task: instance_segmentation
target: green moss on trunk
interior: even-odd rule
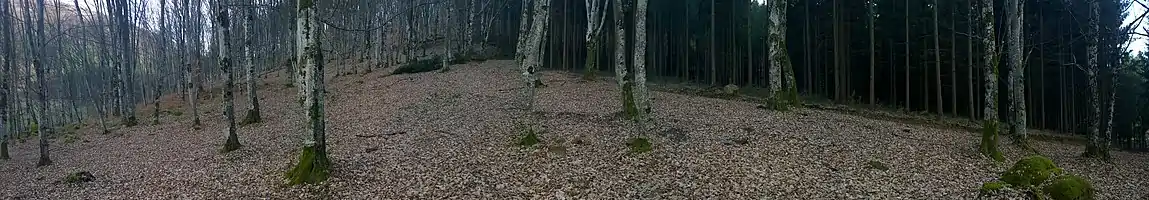
[[[592,39],[592,41],[587,45],[588,50],[586,59],[586,63],[585,70],[583,76],[584,80],[594,80],[598,78],[596,77],[597,71],[597,61],[598,47],[597,40]]]
[[[623,88],[624,111],[626,119],[634,119],[638,116],[639,112],[636,106],[633,91],[633,83],[627,81]]]
[[[998,124],[996,121],[986,120],[983,122],[982,135],[982,139],[981,143],[979,147],[979,152],[983,155],[993,159],[998,162],[1004,161],[1004,157],[998,148]]]
[[[245,125],[254,124],[262,122],[262,118],[259,111],[253,109],[249,109],[246,114],[243,121],[241,121],[240,125]]]
[[[225,153],[233,151],[238,149],[242,146],[241,145],[238,141],[237,134],[236,136],[234,133],[230,133],[222,149],[221,150],[222,153]]]
[[[308,184],[315,184],[326,180],[328,176],[330,164],[325,151],[323,149],[319,149],[314,145],[306,145],[301,151],[298,164],[291,170],[287,172],[286,177],[289,185]]]

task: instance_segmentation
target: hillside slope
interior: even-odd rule
[[[332,178],[320,186],[282,187],[282,175],[293,162],[302,140],[302,118],[295,102],[296,88],[286,86],[283,72],[267,74],[260,87],[265,122],[239,128],[241,149],[228,154],[217,153],[225,138],[219,98],[206,99],[202,105],[203,130],[190,130],[190,116],[174,96],[164,97],[164,110],[186,112],[179,116],[165,114],[160,124],[118,128],[108,135],[99,135],[91,126],[81,129],[81,141],[66,144],[57,139],[52,147],[55,165],[36,169],[35,140],[12,143],[12,160],[0,162],[0,199],[240,199],[261,198],[284,199],[440,199],[448,197],[467,199],[628,199],[645,198],[668,199],[858,199],[976,199],[980,184],[995,178],[1003,169],[976,153],[977,135],[970,132],[882,121],[824,111],[799,109],[787,113],[756,109],[757,104],[660,92],[652,93],[658,129],[651,133],[655,150],[642,154],[631,154],[624,143],[636,134],[615,112],[619,109],[616,87],[609,81],[583,81],[573,74],[554,72],[542,73],[548,86],[539,92],[537,116],[545,127],[541,143],[532,149],[515,146],[514,118],[521,110],[516,109],[520,79],[511,61],[492,61],[454,66],[450,72],[390,76],[383,72],[328,77],[328,142],[334,166]],[[1036,141],[1033,145],[1069,172],[1092,179],[1101,199],[1145,199],[1149,193],[1149,155],[1115,151],[1115,164],[1079,159],[1082,146]],[[94,175],[94,181],[76,184],[58,183],[67,173],[84,170]],[[1020,150],[1006,143],[1003,149],[1011,161],[1023,157]],[[885,163],[889,170],[868,168],[871,159]],[[141,107],[143,120],[150,122],[150,108]],[[248,107],[247,102],[237,101],[237,111]],[[246,92],[238,92],[237,99],[245,99]]]

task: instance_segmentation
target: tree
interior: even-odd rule
[[[1087,3],[1089,7],[1088,23],[1089,23],[1086,49],[1087,59],[1085,73],[1088,80],[1088,87],[1090,91],[1090,115],[1088,125],[1088,142],[1086,146],[1086,151],[1083,156],[1091,158],[1098,158],[1108,160],[1110,157],[1108,150],[1109,144],[1107,137],[1101,137],[1099,130],[1101,113],[1100,110],[1100,96],[1098,75],[1098,46],[1100,43],[1101,31],[1099,23],[1100,13],[1100,8],[1098,0],[1089,0]]]
[[[785,36],[786,32],[786,10],[788,5],[785,0],[778,0],[770,2],[769,20],[771,25],[768,31],[769,48],[768,59],[770,63],[769,73],[770,77],[769,91],[770,95],[768,104],[775,109],[786,109],[793,104],[797,104],[797,91],[793,74],[793,69],[789,59]],[[783,88],[783,82],[785,82],[785,88]]]
[[[226,131],[226,140],[223,146],[222,152],[229,152],[240,148],[240,146],[236,132],[236,128],[234,108],[234,76],[229,50],[231,46],[230,37],[230,22],[228,9],[222,4],[217,4],[216,27],[217,25],[217,36],[219,44],[219,65],[221,70],[226,76],[222,94],[224,98],[223,109],[227,126]]]
[[[874,2],[868,0],[866,3],[867,15],[867,20],[869,24],[869,44],[870,60],[869,83],[869,102],[872,106],[876,105],[875,92],[875,69],[876,65],[875,36],[874,34],[876,27],[874,22],[877,15],[875,6]]]
[[[587,30],[585,38],[587,46],[585,71],[584,78],[588,80],[593,80],[598,69],[598,57],[601,44],[600,34],[604,24],[606,15],[603,10],[605,8],[609,6],[610,0],[586,0],[587,18]]]
[[[303,79],[300,86],[304,91],[302,99],[307,120],[306,131],[312,135],[306,140],[300,154],[298,164],[287,175],[288,182],[292,185],[306,183],[313,184],[325,181],[329,173],[330,161],[327,155],[325,129],[324,94],[325,89],[324,78],[323,54],[319,40],[321,31],[317,18],[318,14],[314,4],[317,0],[297,0],[296,33],[298,51],[296,55],[297,64],[300,65],[297,77]]]
[[[943,96],[941,71],[941,63],[940,40],[939,42],[940,33],[938,29],[938,17],[940,10],[939,5],[937,0],[934,0],[932,14],[933,14],[934,44],[935,66],[935,83],[936,104],[937,102],[936,111],[938,116],[941,116],[943,113]]]
[[[645,62],[647,54],[647,40],[646,42],[647,32],[646,18],[647,12],[647,0],[637,0],[634,16],[635,24],[635,41],[633,64],[634,62],[634,87],[632,90],[634,94],[634,103],[637,110],[636,120],[641,130],[645,130],[645,124],[649,119],[649,115],[652,109],[650,99],[649,92],[646,86],[646,77]]]
[[[3,56],[2,71],[0,71],[0,160],[5,160],[9,159],[8,148],[8,141],[11,134],[9,124],[9,107],[8,102],[11,95],[10,88],[10,79],[15,72],[12,70],[12,66],[14,58],[13,52],[12,29],[12,14],[10,8],[9,1],[2,1],[0,4],[0,34],[4,34],[0,38],[4,42],[0,43],[3,49],[2,56]]]
[[[1008,48],[1006,53],[1009,59],[1010,73],[1008,78],[1010,91],[1009,96],[1011,102],[1009,111],[1012,114],[1010,127],[1010,131],[1013,135],[1016,143],[1024,147],[1028,148],[1026,137],[1026,124],[1025,89],[1024,80],[1025,66],[1023,62],[1024,55],[1022,53],[1022,24],[1023,12],[1020,0],[1007,0],[1005,6],[1006,13],[1007,33],[1006,40]]]
[[[159,52],[159,56],[156,56],[156,61],[163,66],[168,66],[167,58],[168,60],[167,48],[168,38],[167,40],[168,30],[166,24],[164,24],[166,21],[167,8],[166,10],[167,1],[161,0],[160,3],[160,13],[158,25],[160,30],[158,38],[156,40]],[[154,78],[156,79],[153,84],[154,89],[153,100],[153,119],[152,124],[155,125],[159,124],[160,109],[159,108],[159,100],[161,95],[161,88],[162,78]]]
[[[635,120],[639,113],[635,100],[633,84],[630,80],[626,64],[626,36],[624,10],[624,0],[615,0],[615,4],[613,8],[616,30],[615,28],[616,39],[615,56],[614,65],[616,82],[621,92],[620,96],[622,101],[622,108],[627,117]]]
[[[248,97],[251,106],[246,113],[242,124],[250,124],[262,122],[259,100],[257,93],[256,86],[258,83],[257,79],[256,67],[254,63],[254,55],[251,51],[252,42],[253,42],[252,28],[253,18],[257,14],[254,7],[247,7],[243,24],[244,30],[244,55],[246,71],[246,77]]]
[[[38,125],[38,132],[40,156],[37,166],[45,166],[53,164],[49,154],[49,145],[48,136],[52,133],[50,124],[47,119],[48,115],[47,111],[48,103],[45,73],[46,68],[43,64],[44,60],[44,46],[47,38],[44,32],[44,0],[37,0],[37,15],[35,36],[28,37],[28,39],[33,41],[36,45],[32,47],[34,57],[32,63],[35,71],[37,92],[38,106],[36,115],[36,121]]]
[[[994,40],[993,0],[981,0],[981,10],[978,21],[981,25],[981,29],[979,33],[983,47],[983,52],[982,57],[984,68],[985,96],[984,94],[985,101],[983,113],[985,113],[982,130],[982,140],[979,150],[982,155],[989,157],[999,162],[1005,160],[998,148],[998,132],[997,109],[997,60],[996,43]]]
[[[193,118],[192,129],[199,130],[201,125],[198,113],[198,101],[199,97],[198,92],[198,85],[196,81],[198,74],[198,52],[199,39],[198,34],[193,34],[199,29],[192,29],[192,24],[190,20],[191,16],[195,16],[197,15],[192,15],[193,11],[198,12],[198,9],[192,11],[189,0],[183,0],[183,10],[185,18],[183,24],[184,38],[186,45],[193,48],[183,48],[186,56],[184,65],[185,65],[186,89],[189,96],[187,99],[190,103],[189,112]]]

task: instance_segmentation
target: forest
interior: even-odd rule
[[[0,181],[0,199],[569,199],[894,199],[1149,199],[1149,51],[1148,0],[348,0],[0,0]]]

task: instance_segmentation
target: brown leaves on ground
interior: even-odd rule
[[[652,92],[657,128],[646,132],[654,146],[651,152],[632,154],[625,142],[639,133],[615,114],[620,108],[615,84],[604,81],[584,82],[575,74],[550,72],[542,73],[548,87],[539,90],[536,115],[544,129],[538,145],[526,148],[514,145],[517,135],[515,124],[521,80],[511,61],[490,61],[453,66],[450,72],[384,76],[385,70],[329,78],[327,104],[329,153],[334,164],[332,175],[323,185],[283,187],[283,174],[295,161],[304,136],[301,111],[296,104],[296,88],[289,88],[283,72],[267,74],[261,89],[264,122],[239,128],[241,149],[224,155],[217,152],[226,138],[221,113],[218,99],[206,99],[201,108],[202,130],[190,130],[190,113],[163,116],[161,124],[119,128],[108,135],[99,135],[94,124],[85,128],[82,137],[90,142],[63,143],[57,140],[51,148],[56,165],[34,168],[37,155],[34,141],[12,144],[12,160],[0,162],[0,199],[401,199],[440,199],[448,197],[467,199],[697,199],[708,198],[731,199],[976,199],[981,183],[993,180],[1003,168],[976,153],[977,133],[884,121],[805,108],[783,113],[754,108],[757,104],[660,92]],[[1147,196],[1149,155],[1116,151],[1114,164],[1078,158],[1082,146],[1036,141],[1032,145],[1068,171],[1092,180],[1101,199],[1134,199]],[[73,171],[89,171],[95,178],[91,182],[57,185],[59,178]],[[184,111],[178,97],[165,96],[162,109]],[[1003,141],[1003,150],[1011,160],[1024,157],[1021,150]],[[875,169],[872,163],[882,163],[888,170]],[[247,108],[247,101],[237,101],[237,108]]]

